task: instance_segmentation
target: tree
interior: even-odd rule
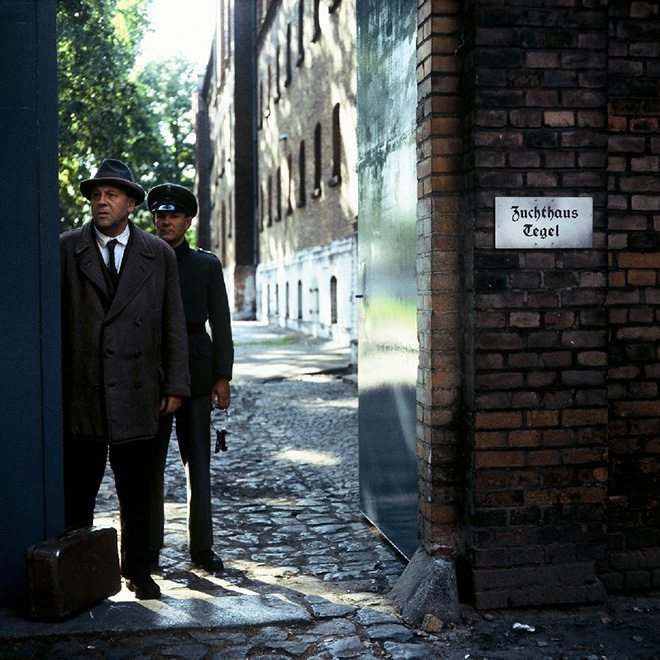
[[[169,181],[188,186],[193,186],[195,173],[194,134],[195,125],[192,109],[192,99],[197,80],[194,63],[178,56],[161,61],[148,63],[138,77],[149,110],[160,134],[161,140],[161,150],[154,167],[152,184]]]
[[[105,156],[127,161],[137,179],[145,188],[160,181],[171,180],[189,184],[193,181],[194,157],[192,139],[194,128],[191,114],[193,81],[193,64],[175,59],[161,64],[150,64],[141,72],[136,72],[136,62],[144,32],[148,28],[147,11],[151,0],[58,0],[57,18],[58,22],[59,148],[59,186],[62,229],[78,226],[88,217],[88,205],[79,193],[78,182],[91,176]]]

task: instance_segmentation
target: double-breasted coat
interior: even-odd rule
[[[64,432],[77,436],[105,439],[112,444],[154,438],[158,428],[160,399],[164,396],[186,397],[190,395],[186,328],[174,252],[164,241],[141,230],[130,221],[130,240],[123,256],[120,278],[115,291],[97,247],[92,222],[60,236],[63,357]]]

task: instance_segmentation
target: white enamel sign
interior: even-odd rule
[[[585,248],[591,248],[593,243],[593,200],[589,197],[495,197],[495,248],[502,249]]]

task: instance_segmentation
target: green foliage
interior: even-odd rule
[[[192,110],[192,98],[196,85],[196,76],[195,67],[193,63],[179,57],[172,57],[162,61],[148,63],[138,77],[147,106],[152,116],[157,122],[157,127],[163,144],[154,171],[155,179],[148,184],[173,182],[190,187],[194,184],[194,164],[195,160],[194,143],[194,118]]]
[[[147,13],[151,0],[58,0],[57,12],[58,30],[59,138],[59,181],[61,225],[63,230],[80,225],[89,217],[88,203],[79,192],[78,182],[93,175],[103,158],[109,157],[122,159],[130,166],[137,181],[146,189],[159,182],[174,181],[190,186],[194,177],[194,123],[192,115],[192,96],[195,84],[193,65],[187,61],[171,60],[159,64],[149,63],[141,73],[135,70],[144,31],[148,28]],[[134,218],[146,229],[152,230],[151,216],[141,209]]]

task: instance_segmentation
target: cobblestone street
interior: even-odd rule
[[[658,629],[658,599],[620,600],[608,606],[548,612],[477,613],[464,606],[462,625],[442,625],[423,631],[404,625],[386,597],[407,564],[363,517],[358,507],[357,386],[343,377],[350,360],[348,347],[303,338],[246,322],[235,326],[237,365],[229,423],[228,450],[213,456],[214,510],[217,552],[225,559],[225,572],[213,577],[190,564],[186,538],[186,484],[175,441],[171,443],[166,476],[166,548],[161,555],[161,569],[156,578],[164,594],[161,601],[137,601],[125,588],[111,599],[69,621],[56,624],[29,622],[8,611],[0,618],[0,658],[179,658],[192,659],[327,658],[457,659],[476,658],[577,658],[591,660],[659,657]],[[117,526],[116,502],[111,478],[107,475],[99,497],[96,524]],[[535,630],[512,626],[521,621]]]

